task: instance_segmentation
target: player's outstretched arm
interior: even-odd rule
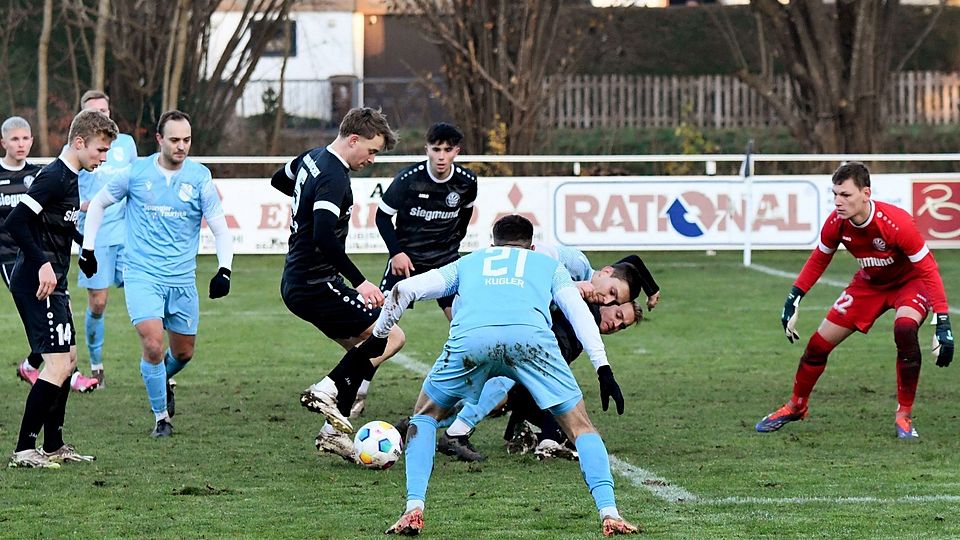
[[[374,325],[372,336],[379,338],[386,338],[392,328],[400,319],[408,306],[414,301],[426,299],[436,299],[457,293],[459,282],[458,269],[460,261],[454,261],[440,268],[398,282],[387,295],[379,316]]]
[[[94,252],[96,237],[103,220],[106,208],[118,202],[106,189],[102,189],[89,203],[87,208],[80,254],[78,261],[78,265],[81,271],[89,278],[95,275],[98,269],[98,263]]]
[[[233,252],[233,239],[226,222],[225,216],[221,214],[220,216],[207,220],[210,229],[214,236],[218,263],[218,270],[211,280],[209,286],[209,298],[214,299],[223,297],[230,293]]]

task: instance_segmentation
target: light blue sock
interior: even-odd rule
[[[598,510],[607,507],[615,507],[614,485],[609,463],[607,451],[599,434],[594,432],[582,434],[574,442],[579,455],[580,466],[586,483],[596,503]]]
[[[91,366],[102,366],[102,351],[104,340],[104,321],[103,314],[96,315],[88,308],[86,309],[85,322],[85,328],[87,345],[89,353]]]
[[[423,415],[414,415],[411,419],[411,433],[415,427],[415,435],[408,439],[405,454],[405,461],[407,484],[407,500],[417,500],[424,501],[427,488],[432,471],[436,445],[437,420],[429,416]]]
[[[487,381],[482,388],[481,393],[476,404],[465,402],[457,418],[472,428],[473,428],[495,408],[507,395],[509,391],[516,383],[513,379],[501,376],[492,378]]]
[[[165,411],[167,406],[166,383],[166,376],[163,364],[151,364],[141,357],[140,370],[146,389],[151,408],[154,413],[161,413]]]
[[[165,354],[164,364],[165,368],[166,376],[168,379],[173,377],[185,367],[189,361],[185,362],[181,362],[174,357],[170,349],[168,348]]]

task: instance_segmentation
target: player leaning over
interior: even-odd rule
[[[101,112],[87,110],[76,115],[70,126],[67,146],[56,160],[45,166],[4,223],[20,250],[12,275],[10,289],[31,345],[31,350],[43,354],[44,366],[27,397],[16,448],[9,465],[15,467],[59,468],[58,461],[92,461],[94,456],[79,455],[72,445],[64,443],[62,435],[67,400],[70,392],[69,379],[76,366],[75,328],[72,317],[67,280],[73,241],[79,236],[75,224],[79,210],[78,173],[80,169],[92,170],[104,161],[111,142],[117,135],[117,126]],[[36,444],[41,426],[44,430],[43,450],[37,450]]]
[[[788,295],[781,318],[786,335],[791,343],[800,338],[796,330],[798,304],[823,273],[841,244],[856,258],[861,268],[831,308],[815,333],[810,337],[796,373],[793,394],[789,402],[757,423],[756,430],[760,432],[774,432],[789,422],[803,419],[808,414],[808,399],[818,379],[825,369],[828,356],[833,349],[855,331],[867,333],[878,318],[889,309],[895,309],[894,338],[896,346],[897,393],[898,407],[894,418],[898,438],[909,439],[919,437],[912,423],[911,413],[921,368],[921,352],[918,340],[918,327],[932,309],[936,318],[936,339],[939,345],[938,366],[945,367],[953,360],[954,344],[948,313],[947,299],[936,261],[906,211],[891,204],[871,200],[869,170],[862,163],[852,162],[839,167],[832,176],[835,210],[830,214],[821,230],[820,243],[812,252]]]

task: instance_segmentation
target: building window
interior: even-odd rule
[[[292,20],[288,20],[281,23],[274,33],[272,37],[268,39],[265,45],[263,55],[265,57],[283,57],[286,46],[286,40],[290,38],[289,57],[295,57],[297,52],[296,27],[296,21]],[[266,24],[262,21],[251,21],[250,26],[251,34],[255,35],[262,32],[266,31]]]

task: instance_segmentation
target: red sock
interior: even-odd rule
[[[798,411],[806,407],[810,395],[819,378],[825,369],[828,355],[835,346],[824,339],[819,333],[815,332],[811,337],[802,356],[796,374],[791,402]]]
[[[894,323],[894,336],[897,349],[897,358],[896,362],[897,374],[897,385],[898,413],[909,414],[914,401],[921,368],[921,353],[918,338],[918,323],[909,317],[897,317]]]

